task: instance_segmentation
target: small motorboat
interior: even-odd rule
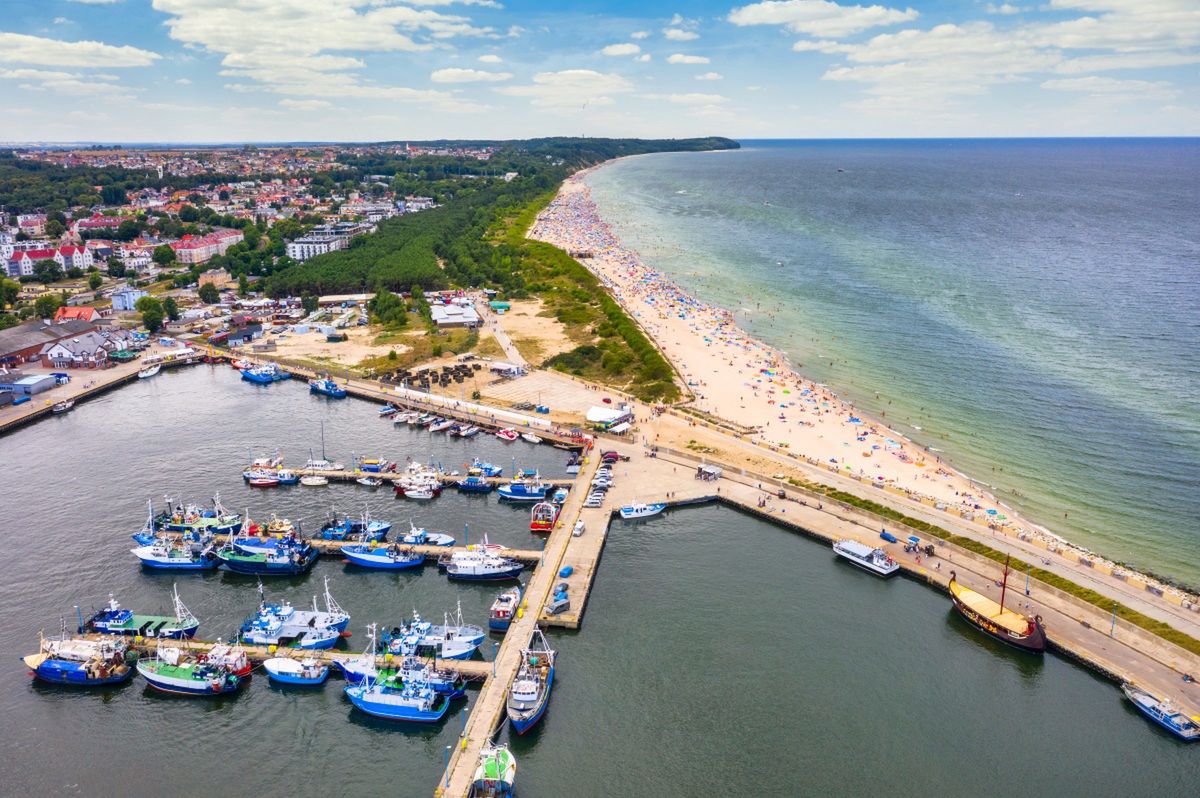
[[[499,430],[495,433],[496,437],[509,442],[517,440],[520,436],[516,429],[509,428],[506,428]]]
[[[445,568],[449,580],[466,581],[500,581],[519,578],[525,566],[520,561],[501,556],[489,549],[473,549],[453,552]]]
[[[378,410],[378,415],[381,417],[386,417],[391,416],[399,412],[399,408],[394,406],[389,403]]]
[[[314,659],[305,659],[299,660],[283,657],[274,657],[264,661],[263,666],[268,675],[270,681],[277,684],[295,686],[319,686],[323,684],[329,675],[329,665]]]
[[[664,503],[659,503],[647,504],[639,502],[635,502],[629,505],[623,506],[619,509],[620,516],[624,520],[635,520],[652,517],[661,513],[665,510],[667,505]]]
[[[520,602],[522,593],[520,586],[515,586],[499,593],[490,608],[489,615],[489,630],[505,632],[516,617]]]
[[[467,425],[460,428],[457,435],[462,438],[470,438],[475,436],[481,431],[479,427],[474,425]]]
[[[161,369],[161,364],[155,364],[143,369],[139,370],[138,375],[138,379],[148,379],[153,377],[160,373]]]
[[[433,433],[447,431],[457,423],[451,419],[439,418],[429,425],[429,431]]]
[[[403,548],[397,543],[386,546],[376,546],[369,544],[354,544],[341,547],[341,552],[349,564],[366,568],[386,570],[401,570],[419,567],[424,563],[424,555],[417,553],[409,548]]]
[[[401,542],[412,545],[428,545],[448,547],[454,545],[456,540],[452,535],[442,532],[431,532],[423,528],[417,528],[410,523],[410,531],[401,537]]]
[[[561,508],[552,502],[539,502],[533,506],[531,513],[530,532],[549,532],[553,530]]]
[[[252,487],[274,487],[282,484],[277,470],[257,469],[251,469],[243,473],[244,478],[248,485]]]
[[[64,400],[53,405],[50,411],[54,414],[60,414],[68,412],[74,405],[74,400]]]
[[[397,489],[397,495],[403,495],[404,498],[415,500],[431,500],[439,494],[429,485],[414,485],[409,487],[404,487],[402,492]]]
[[[541,438],[531,433],[522,433],[520,437],[527,442],[533,444],[539,444],[543,441]]]
[[[468,798],[510,798],[514,795],[517,765],[515,758],[505,745],[487,745],[480,750],[480,760],[473,776]]]
[[[377,477],[367,476],[363,476],[355,480],[357,484],[371,488],[375,488],[379,487],[383,484],[383,480]]]
[[[300,477],[300,484],[306,486],[326,486],[330,483],[327,477],[319,475],[307,475]]]
[[[836,541],[833,545],[834,552],[840,557],[869,572],[885,578],[891,576],[900,569],[900,565],[881,548],[873,548],[851,539]]]
[[[1129,682],[1122,684],[1122,691],[1136,709],[1156,724],[1178,738],[1188,742],[1200,741],[1200,718],[1190,718],[1183,713],[1172,708],[1169,701],[1160,699]]]

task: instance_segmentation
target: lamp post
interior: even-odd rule
[[[494,679],[497,674],[496,665],[496,661],[498,657],[498,651],[501,644],[497,641],[493,641],[493,649],[494,649],[492,665],[492,675]]]
[[[449,764],[451,745],[445,745],[444,764],[445,775],[444,780],[444,786],[448,789],[450,777]]]

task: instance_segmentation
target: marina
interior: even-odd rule
[[[610,464],[611,483],[600,507],[584,507],[587,491],[570,490],[540,550],[539,539],[530,535],[530,505],[511,506],[494,495],[441,499],[450,514],[474,507],[462,527],[475,547],[482,543],[481,527],[503,547],[500,551],[534,567],[521,577],[527,582],[517,618],[495,648],[485,642],[480,648],[485,659],[439,660],[435,665],[481,682],[478,692],[468,690],[465,708],[458,709],[435,696],[375,684],[345,697],[345,706],[389,724],[388,714],[415,712],[415,721],[442,718],[439,734],[452,735],[461,742],[452,746],[444,794],[466,795],[470,789],[484,751],[493,745],[508,713],[512,686],[517,680],[535,626],[579,628],[585,615],[595,611],[592,599],[601,558],[614,535],[624,546],[644,535],[654,535],[657,524],[670,523],[674,515],[700,512],[691,506],[713,504],[736,507],[739,513],[769,519],[772,524],[832,543],[851,537],[872,548],[880,545],[878,518],[792,486],[763,490],[754,475],[726,471],[716,482],[697,479],[695,462],[680,453],[650,452],[617,443],[626,459]],[[1032,595],[1021,599],[1035,601],[1045,621],[1050,648],[1119,680],[1135,674],[1158,695],[1171,695],[1186,706],[1186,695],[1179,695],[1177,669],[1192,668],[1192,655],[1165,647],[1153,647],[1133,628],[1123,627],[1115,638],[1102,634],[1103,614],[1034,580]],[[957,578],[974,590],[986,592],[1002,572],[993,561],[939,542],[937,561],[953,560]],[[901,544],[883,544],[906,575],[944,590],[950,573],[917,561],[923,550],[905,551]],[[326,681],[319,668],[341,657],[352,656],[356,645],[351,641],[349,648],[304,650],[296,654],[312,661],[302,666],[275,664],[276,671],[300,673],[294,678]],[[282,498],[273,506],[289,518],[326,516],[329,502],[313,498],[314,493],[296,490],[269,494]],[[178,682],[177,664],[165,661],[146,647],[151,675],[159,677],[159,689],[186,691],[191,682]],[[348,541],[312,540],[309,545],[332,557],[315,561],[319,574],[328,577],[345,567],[337,554]],[[371,518],[387,520],[402,529],[405,515],[389,494],[368,501]],[[483,586],[464,613],[470,621],[483,624],[497,595],[496,587]],[[206,473],[228,475],[217,481],[228,506],[246,503],[229,480],[235,479],[227,461],[210,465]],[[555,483],[580,485],[593,482],[602,458],[587,456],[574,480],[551,478]],[[417,551],[429,561],[453,553],[491,553],[491,549],[425,545]],[[663,505],[653,516],[637,523],[622,523],[620,509],[640,504]],[[348,508],[362,502],[366,494],[343,478],[328,487],[360,498],[337,502]],[[205,581],[216,579],[222,592],[236,591],[245,597],[249,586],[218,575],[196,577]],[[244,646],[248,661],[258,663],[280,656],[268,646]],[[574,667],[568,645],[552,644],[563,658],[560,664],[569,682]],[[538,728],[560,715],[561,695],[527,736],[537,738]],[[531,776],[527,761],[537,762],[538,756],[523,748],[523,783],[538,783],[538,776]],[[565,591],[571,608],[549,615],[544,608]],[[226,679],[221,690],[256,695],[254,680],[241,687]],[[436,569],[427,566],[417,578],[427,589],[437,582]],[[894,536],[901,541],[921,532],[895,525]],[[350,578],[371,580],[374,575],[346,570],[337,582]],[[220,643],[181,640],[194,652]],[[130,517],[145,517],[145,507],[129,501]],[[466,720],[460,736],[449,719],[459,713]],[[205,495],[216,483],[189,488],[193,495]],[[261,499],[252,500],[252,515],[263,517]],[[192,526],[167,534],[180,537],[196,526]],[[320,692],[328,697],[345,691],[327,689]],[[482,522],[477,515],[482,509],[492,522]],[[439,526],[454,527],[454,521],[439,519]],[[293,512],[293,504],[311,508],[305,512]],[[523,540],[526,548],[509,548]],[[548,462],[540,470],[553,473]],[[544,447],[558,461],[562,456]]]

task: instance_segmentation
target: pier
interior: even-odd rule
[[[457,552],[468,551],[468,545],[444,546],[407,544],[399,543],[400,548],[423,555],[426,560],[435,560],[442,555]],[[345,540],[339,541],[316,538],[305,538],[306,542],[325,555],[339,555],[343,546],[361,544],[355,541]],[[543,551],[504,548],[498,551],[502,556],[528,563],[538,563],[543,555]],[[182,533],[161,533],[170,540],[182,540]],[[219,544],[227,542],[231,537],[227,535],[214,535],[214,541]],[[389,543],[378,543],[378,548],[386,548]]]
[[[363,477],[379,478],[382,482],[394,484],[412,476],[403,470],[389,471],[364,471],[360,469],[329,470],[298,468],[290,470],[298,476],[322,476],[335,481],[354,481]],[[435,475],[442,485],[450,486],[466,478],[467,474],[456,474],[441,472]],[[570,487],[575,484],[574,478],[568,477],[554,478],[538,477],[542,483],[559,487]],[[512,483],[512,479],[507,477],[482,477],[476,477],[496,486]]]

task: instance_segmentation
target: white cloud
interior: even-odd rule
[[[619,75],[584,69],[568,69],[555,72],[545,72],[534,74],[531,85],[496,88],[495,92],[508,96],[529,97],[532,105],[560,112],[582,110],[588,106],[612,105],[615,101],[611,95],[627,93],[633,90],[632,82]]]
[[[650,94],[644,95],[646,99],[658,100],[681,105],[717,105],[728,101],[727,97],[715,94],[697,93],[673,93],[671,94]]]
[[[96,41],[77,41],[71,42],[15,33],[0,32],[0,62],[20,63],[49,66],[84,67],[102,67],[106,68],[147,66],[162,58],[156,53],[129,46],[115,46]]]
[[[636,31],[630,34],[630,38],[636,40],[642,40],[648,38],[650,34],[648,31],[640,30],[641,31]]]
[[[695,80],[710,81],[718,81],[723,79],[723,75],[714,71],[703,73],[695,76]]]
[[[607,56],[622,56],[635,55],[641,52],[640,46],[632,43],[618,43],[608,45],[600,50],[601,54]]]
[[[292,110],[309,111],[314,111],[332,107],[332,103],[322,100],[313,99],[299,100],[288,98],[284,98],[279,101],[279,105]]]
[[[1069,20],[1036,26],[1033,30],[1035,39],[1039,44],[1067,49],[1111,49],[1120,52],[1163,52],[1200,47],[1200,5],[1192,0],[1051,0],[1050,5],[1055,10],[1090,12]]]
[[[65,17],[60,16],[53,18],[52,23],[54,25],[60,25],[72,23],[70,22],[72,21]]]
[[[634,60],[641,62],[648,62],[652,60],[652,56],[648,53],[643,53]]]
[[[1160,101],[1173,99],[1179,94],[1168,82],[1139,80],[1134,79],[1124,80],[1098,76],[1051,79],[1042,83],[1040,87],[1050,90],[1085,93],[1092,96],[1128,100]]]
[[[187,78],[180,78],[175,81],[176,84],[183,85],[191,85],[192,81]]]
[[[731,10],[727,20],[738,26],[759,25],[780,25],[791,32],[823,37],[838,37],[852,34],[874,27],[887,26],[916,19],[918,12],[910,7],[903,10],[878,5],[864,6],[844,6],[828,0],[767,0]]]
[[[668,28],[663,30],[665,38],[672,41],[691,41],[699,38],[699,34],[678,28]]]
[[[497,82],[504,81],[512,78],[512,73],[504,72],[492,72],[481,70],[458,68],[445,68],[432,71],[430,78],[434,83],[458,83]]]
[[[826,54],[847,53],[852,52],[855,46],[842,44],[831,40],[799,40],[793,44],[792,50],[796,52],[807,52],[812,51]]]
[[[494,54],[486,54],[478,57],[478,61],[482,63],[496,64],[504,62],[501,56]]]
[[[997,15],[1012,15],[1020,13],[1024,10],[1020,7],[1006,2],[999,5],[988,3],[985,8],[987,13]]]
[[[756,92],[763,91],[764,87],[760,85],[749,85],[745,86],[746,91]]]
[[[700,64],[709,64],[710,60],[708,57],[676,53],[669,56],[667,62],[673,64],[687,64],[691,65]]]
[[[128,89],[112,82],[115,76],[101,75],[87,75],[69,72],[20,68],[22,69],[0,69],[0,80],[20,81],[19,88],[29,91],[45,91],[68,96],[79,97],[97,96],[107,101],[119,99],[133,99]]]

